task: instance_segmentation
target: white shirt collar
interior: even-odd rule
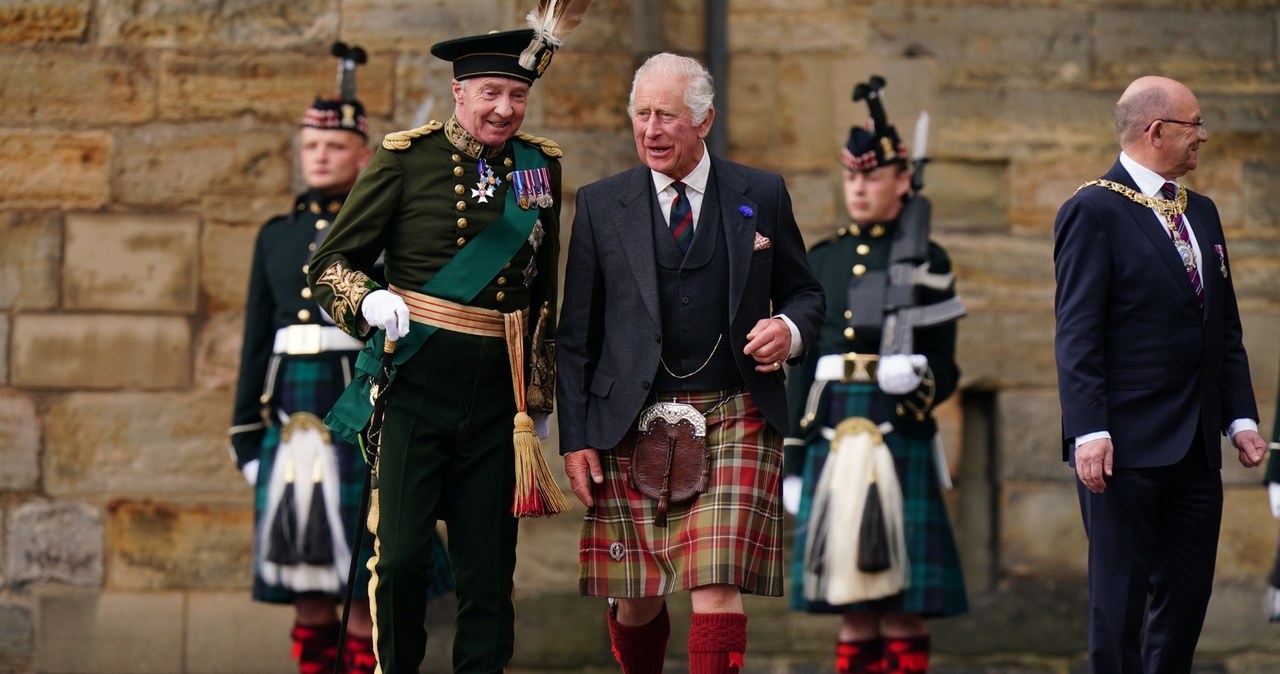
[[[680,181],[700,194],[705,194],[709,178],[710,164],[710,157],[704,142],[702,148],[702,157],[691,173]],[[661,193],[673,184],[676,180],[664,174],[651,170],[651,175],[657,192]]]
[[[1175,181],[1167,181],[1164,177],[1140,164],[1134,159],[1122,151],[1119,158],[1120,163],[1128,172],[1138,187],[1140,192],[1147,196],[1155,196],[1161,189],[1166,182],[1177,182]]]

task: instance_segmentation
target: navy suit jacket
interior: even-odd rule
[[[1055,221],[1056,320],[1055,344],[1064,441],[1064,458],[1074,464],[1073,437],[1104,429],[1111,434],[1116,468],[1154,467],[1174,464],[1185,455],[1199,427],[1210,467],[1221,468],[1220,435],[1237,418],[1258,419],[1223,230],[1216,207],[1208,197],[1188,192],[1187,215],[1199,247],[1205,307],[1198,307],[1192,286],[1164,223],[1150,209],[1099,185],[1083,188],[1062,206]],[[1136,189],[1129,173],[1118,160],[1103,178]]]
[[[557,337],[557,413],[561,454],[585,448],[608,449],[618,444],[648,399],[660,364],[662,329],[653,235],[654,186],[649,168],[640,166],[581,188],[577,195]],[[808,266],[804,244],[794,218],[790,197],[781,176],[712,157],[710,179],[719,198],[704,200],[697,225],[720,217],[729,259],[728,300],[729,340],[739,370],[765,420],[781,433],[788,427],[783,372],[756,373],[754,360],[743,354],[747,334],[759,320],[783,313],[797,326],[805,347],[812,344],[824,313],[824,292]],[[771,247],[755,250],[756,233],[770,240]]]

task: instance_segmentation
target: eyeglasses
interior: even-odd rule
[[[1172,123],[1196,127],[1196,133],[1206,129],[1204,120],[1188,121],[1164,118],[1160,118],[1152,121],[1148,126],[1146,130],[1149,130],[1156,120],[1166,123]]]

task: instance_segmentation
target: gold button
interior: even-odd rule
[[[464,229],[468,226],[468,222],[466,218],[457,218],[457,228]]]
[[[881,225],[875,225],[871,231],[871,235],[873,238],[883,236],[885,232],[885,228]]]
[[[461,161],[461,157],[460,155],[455,153],[456,154],[452,154],[451,158],[453,162],[458,163],[462,162]]]
[[[505,270],[510,269],[511,265],[511,263],[509,262],[505,264],[503,268]]]
[[[847,229],[842,227],[837,230],[837,234],[841,237],[845,236],[848,232],[848,230]]]
[[[315,251],[317,246],[314,242],[308,245],[308,250],[313,251]]]
[[[895,413],[899,416],[905,416],[905,410],[902,404],[895,405]]]
[[[305,299],[310,299],[312,296],[312,290],[308,287],[304,287],[301,291],[301,296]]]
[[[851,235],[858,236],[861,234],[859,225],[851,225],[848,230]]]
[[[864,275],[867,269],[865,265],[861,264],[857,264],[852,267],[852,272],[855,276],[859,276]]]
[[[300,320],[305,321],[309,321],[311,317],[311,313],[308,309],[303,309],[298,311],[297,316]]]
[[[850,310],[846,310],[843,315],[846,320],[853,318],[852,317],[852,311]]]
[[[505,178],[509,184],[512,180],[513,176],[514,175],[510,172],[506,174]]]
[[[466,189],[464,185],[460,184],[456,184],[454,190],[456,195],[460,196],[464,194]]]
[[[309,264],[304,264],[302,268],[302,272],[304,275],[309,273]]]
[[[510,157],[508,157],[504,159],[504,165],[510,169],[513,165],[513,159]]]
[[[467,241],[464,237],[458,237],[456,244],[459,248],[465,245]]]
[[[870,249],[869,245],[865,244],[859,244],[856,249],[856,252],[861,255],[865,255],[869,253]]]
[[[467,207],[466,201],[458,200],[455,205],[456,210],[461,211],[465,211]]]
[[[316,222],[315,226],[317,230],[322,230],[330,224],[328,220],[321,219]]]
[[[270,394],[262,394],[259,399],[261,404],[266,404],[270,402],[271,398]]]
[[[501,302],[505,300],[505,293],[502,291],[498,291],[500,292],[497,292],[495,297],[498,302]]]
[[[505,286],[507,282],[507,280],[505,277],[499,276],[496,281],[497,286]]]
[[[855,336],[855,332],[853,328],[847,327],[844,331],[844,337],[848,340],[853,340]]]
[[[453,175],[457,177],[462,177],[466,171],[460,166],[456,166],[453,171]]]
[[[301,211],[305,210],[305,204],[299,203],[297,206],[297,211]]]

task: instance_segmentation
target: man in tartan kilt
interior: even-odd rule
[[[826,319],[805,361],[792,373],[788,388],[793,422],[786,443],[785,506],[796,518],[791,604],[795,610],[842,615],[836,646],[836,672],[911,674],[928,671],[929,635],[924,618],[958,615],[968,609],[962,573],[942,494],[940,475],[947,470],[935,449],[936,424],[931,410],[954,392],[960,374],[955,362],[956,324],[954,319],[914,330],[912,354],[882,354],[882,340],[886,317],[883,287],[859,307],[852,306],[851,292],[857,296],[859,285],[886,274],[896,256],[894,242],[904,236],[903,211],[913,186],[905,146],[883,117],[883,108],[872,107],[872,129],[854,126],[841,152],[845,205],[852,221],[812,248],[808,258],[828,297]],[[806,599],[806,553],[817,526],[813,519],[816,488],[832,447],[832,430],[851,417],[862,417],[879,426],[900,486],[907,566],[905,587],[898,593],[863,601],[833,605],[821,599]],[[914,290],[918,306],[933,305],[956,297],[947,252],[930,240],[925,219],[919,249],[931,282]],[[857,536],[859,522],[841,522],[850,536]]]
[[[649,59],[635,74],[629,105],[640,166],[579,189],[569,250],[557,356],[560,444],[572,490],[587,508],[580,543],[580,592],[614,599],[606,618],[615,655],[625,674],[662,672],[670,630],[665,595],[690,590],[693,612],[687,640],[691,674],[726,673],[742,668],[747,637],[741,592],[780,597],[783,591],[780,491],[782,436],[787,417],[782,362],[798,359],[814,336],[823,311],[822,291],[809,269],[782,177],[710,156],[703,142],[714,120],[713,83],[707,69],[689,57],[661,53]],[[672,441],[705,461],[701,492],[679,501],[639,490],[636,457],[656,428],[679,429],[683,423],[688,431]],[[647,426],[653,415],[682,415],[675,424]],[[658,463],[673,466],[678,451],[667,444]],[[675,468],[658,466],[657,482],[675,477]]]
[[[339,44],[341,92],[333,99],[317,98],[303,116],[298,139],[300,167],[307,190],[296,197],[292,210],[267,222],[259,232],[253,253],[245,312],[243,343],[230,439],[233,459],[255,491],[253,599],[270,603],[292,603],[296,609],[292,655],[303,674],[332,673],[341,630],[336,605],[344,598],[351,554],[366,560],[373,554],[372,536],[364,536],[359,551],[351,551],[360,510],[365,463],[360,450],[326,429],[321,419],[351,379],[353,362],[364,343],[340,331],[312,298],[305,278],[311,258],[371,155],[367,145],[368,122],[362,105],[354,96],[354,65],[364,60],[364,51]],[[354,674],[374,671],[366,571],[356,580],[341,671]],[[452,587],[447,557],[437,540],[432,549],[438,563],[430,592],[434,596]]]

